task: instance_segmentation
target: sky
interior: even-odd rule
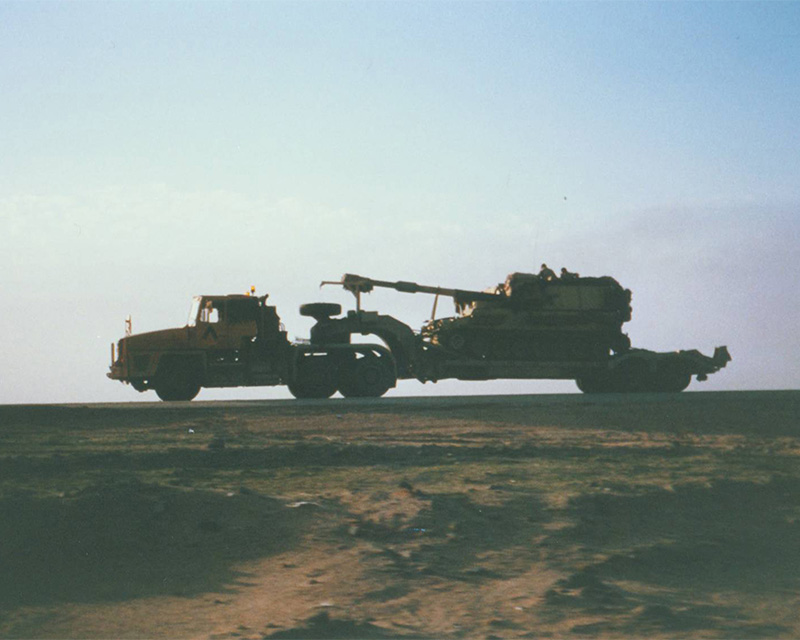
[[[243,293],[253,285],[276,305],[291,337],[307,337],[312,322],[296,313],[301,302],[326,301],[353,308],[350,294],[318,283],[347,273],[466,289],[484,289],[516,271],[535,272],[542,262],[590,276],[611,275],[633,291],[633,320],[624,327],[635,346],[657,350],[730,348],[732,363],[691,390],[800,389],[800,280],[796,273],[800,216],[800,3],[786,2],[163,2],[0,2],[0,283],[5,305],[0,320],[0,403],[106,402],[156,399],[106,378],[111,344],[122,336],[130,313],[135,333],[185,325],[192,295]],[[404,380],[393,395],[574,392],[568,381],[441,382],[435,385]],[[383,290],[364,297],[364,308],[381,310],[418,329],[430,314],[432,298]],[[204,390],[198,399],[290,397],[283,388]]]

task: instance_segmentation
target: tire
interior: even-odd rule
[[[613,391],[610,380],[607,377],[595,374],[586,376],[576,379],[576,383],[579,389],[584,393],[588,394],[607,393]]]
[[[300,315],[313,318],[319,321],[321,319],[328,318],[332,316],[339,315],[342,311],[341,305],[336,303],[308,303],[300,305],[299,309]]]
[[[155,386],[155,390],[158,397],[163,401],[190,401],[197,396],[201,388],[201,386],[192,372],[188,365],[171,365],[163,373],[159,373]]]
[[[381,358],[374,355],[368,355],[354,361],[340,380],[339,391],[344,397],[380,397],[394,385],[396,380],[395,374],[385,358]]]
[[[659,392],[672,393],[677,393],[681,392],[687,388],[691,381],[691,374],[675,363],[668,363],[658,368],[656,373],[656,377],[654,385],[654,390]]]
[[[576,379],[576,384],[581,391],[588,394],[603,393],[633,393],[650,391],[653,378],[645,363],[639,359],[633,359],[620,364],[617,368],[607,372],[592,374]]]
[[[616,392],[625,393],[641,393],[648,392],[653,390],[654,376],[646,362],[638,358],[632,359],[620,364],[613,372],[612,390]]]
[[[305,356],[297,364],[295,376],[288,384],[289,390],[296,399],[322,399],[331,397],[336,391],[338,386],[338,372],[335,363],[327,356]]]

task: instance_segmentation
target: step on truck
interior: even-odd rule
[[[274,307],[267,304],[267,296],[197,296],[187,327],[127,336],[112,346],[111,378],[131,384],[138,391],[153,389],[162,400],[191,400],[202,387],[286,385],[296,398],[326,398],[338,391],[345,397],[378,397],[395,386],[398,379],[415,379],[424,383],[447,379],[472,380],[513,379],[573,379],[585,393],[636,392],[678,392],[726,366],[730,356],[725,346],[717,347],[710,358],[695,350],[657,352],[632,347],[621,326],[631,319],[631,293],[611,277],[585,278],[564,271],[560,278],[548,270],[539,274],[513,273],[496,286],[481,291],[459,290],[400,281],[392,282],[345,274],[340,280],[321,284],[340,286],[355,296],[356,308],[342,315],[341,304],[313,303],[301,305],[300,314],[315,319],[309,340],[290,342]],[[378,288],[434,295],[432,317],[418,332],[394,317],[361,309],[361,296]],[[441,297],[452,299],[456,315],[436,319],[436,310]],[[366,343],[353,342],[353,336],[370,336]]]

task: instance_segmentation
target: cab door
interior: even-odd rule
[[[212,351],[224,348],[227,334],[224,320],[225,316],[225,298],[217,298],[203,297],[197,319],[195,335],[198,348],[208,351]]]
[[[258,333],[258,298],[246,296],[237,296],[227,298],[224,313],[225,336],[221,340],[221,347],[238,351],[247,350]]]

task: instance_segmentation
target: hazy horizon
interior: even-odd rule
[[[299,304],[323,299],[353,308],[350,294],[318,283],[349,272],[377,278],[480,290],[516,271],[534,272],[542,262],[590,276],[611,275],[633,291],[633,320],[624,326],[635,346],[657,350],[730,348],[733,362],[690,390],[800,389],[800,288],[795,271],[800,221],[800,9],[797,3],[284,2],[70,3],[0,2],[0,277],[7,307],[1,316],[0,403],[134,401],[156,398],[107,379],[111,343],[123,336],[125,315],[131,314],[136,332],[184,325],[192,295],[244,292],[253,284],[276,305],[291,337],[307,337],[311,321],[297,314]],[[435,385],[406,381],[393,394],[575,392],[574,383],[547,381],[442,382]],[[431,311],[431,297],[376,290],[363,303],[419,328]],[[198,399],[290,397],[284,388],[203,390]]]

